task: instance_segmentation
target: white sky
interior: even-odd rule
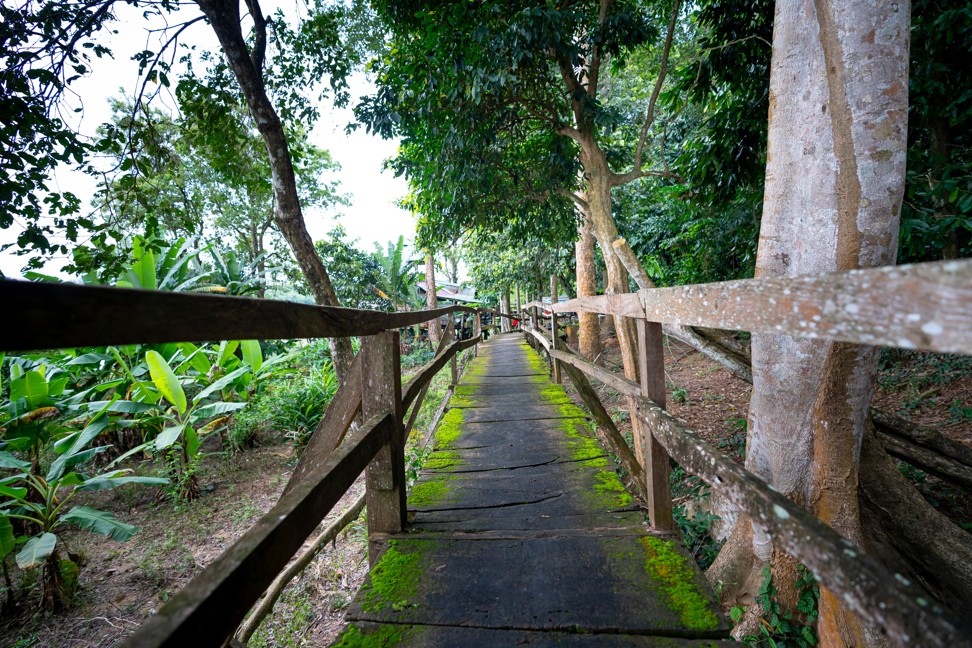
[[[342,169],[337,174],[341,192],[348,196],[350,204],[328,214],[314,209],[304,213],[307,227],[314,240],[321,238],[338,223],[342,224],[360,249],[371,252],[375,241],[383,244],[404,234],[407,242],[414,238],[415,229],[414,218],[393,203],[407,192],[406,181],[381,170],[383,161],[395,154],[397,143],[366,134],[362,127],[346,136],[344,129],[353,119],[351,107],[339,111],[328,104],[321,107],[321,118],[311,136],[313,143],[329,150]],[[149,23],[142,18],[141,11],[119,3],[117,7],[120,21],[113,25],[119,34],[104,34],[115,58],[95,60],[93,73],[70,86],[77,96],[71,108],[82,107],[82,112],[76,115],[67,114],[84,134],[92,134],[99,125],[110,120],[109,97],[133,93],[139,83],[137,63],[131,60],[131,55],[143,49],[157,50],[157,35],[147,34]],[[69,169],[59,169],[52,181],[62,190],[72,191],[81,198],[83,211],[87,210],[95,189],[94,179]],[[200,21],[185,31],[181,42],[195,45],[200,49],[216,50],[218,43],[210,27]],[[9,277],[18,277],[26,259],[8,251],[0,253],[0,269]],[[352,106],[359,97],[370,92],[371,86],[362,74],[350,79]],[[194,4],[169,17],[170,23],[175,24],[199,15]],[[175,106],[175,99],[163,93],[156,97],[154,105],[161,108]],[[0,243],[13,242],[19,232],[15,227],[0,231]],[[56,259],[43,270],[54,274],[64,263],[64,259]],[[268,14],[274,10],[274,3],[270,2],[263,7]]]

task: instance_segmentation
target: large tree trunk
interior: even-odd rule
[[[506,314],[510,314],[510,297],[509,288],[506,286],[501,294],[500,303],[500,311]],[[500,318],[500,324],[501,332],[507,333],[512,331],[510,318],[502,317]]]
[[[239,0],[196,0],[210,23],[224,51],[229,66],[238,82],[251,114],[266,145],[270,163],[275,204],[275,221],[290,246],[314,296],[316,303],[329,306],[340,305],[328,275],[306,229],[298,194],[289,145],[280,120],[264,88],[261,69],[265,46],[265,22],[256,2],[252,3],[256,15],[252,16],[260,31],[264,30],[262,42],[259,33],[252,54],[242,35]],[[334,338],[329,340],[335,370],[339,379],[343,381],[354,357],[350,338]]]
[[[756,277],[774,277],[876,266],[894,263],[905,167],[907,117],[909,4],[848,4],[826,0],[778,0],[776,10],[771,77],[769,135],[765,192]],[[858,503],[858,458],[876,373],[877,350],[841,343],[805,340],[760,333],[752,337],[753,385],[746,466],[856,543],[863,541]],[[833,594],[821,590],[819,629],[822,646],[861,646],[875,642],[870,633]],[[733,546],[713,566],[713,573],[738,574],[738,565],[726,565],[731,559],[756,568],[769,563],[783,590],[792,580],[791,563],[774,552],[771,539],[755,526],[749,551]],[[747,542],[748,531],[736,531],[730,543]]]
[[[601,250],[606,266],[605,294],[619,294],[628,292],[628,271],[617,256],[612,245],[619,237],[611,206],[611,173],[605,156],[591,136],[588,142],[582,148],[580,157],[587,183],[586,193],[588,204],[588,215],[592,232]],[[634,322],[629,318],[618,318],[614,325],[620,348],[625,377],[638,381],[637,366],[637,348]]]
[[[426,255],[426,309],[433,310],[438,307],[437,296],[437,291],[434,270],[435,270],[434,255],[430,253]],[[441,336],[440,321],[436,319],[428,323],[429,339],[433,349],[437,348]]]
[[[594,247],[595,241],[592,229],[587,216],[581,213],[582,220],[579,232],[579,238],[575,245],[577,292],[577,297],[591,296],[596,295],[596,273]],[[582,312],[578,314],[579,322],[579,351],[581,355],[594,361],[602,352],[598,318],[598,314]]]

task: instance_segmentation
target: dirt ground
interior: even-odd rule
[[[0,646],[91,647],[116,646],[170,597],[237,540],[255,520],[275,504],[295,464],[294,450],[285,439],[266,439],[267,445],[227,456],[211,455],[206,461],[199,477],[205,493],[198,500],[178,506],[167,500],[159,500],[156,489],[122,488],[90,494],[79,502],[113,512],[121,520],[140,529],[130,541],[122,543],[79,531],[64,533],[67,544],[84,558],[75,605],[57,614],[35,614],[38,597],[28,576],[21,573],[21,605],[16,616],[1,619]],[[367,571],[365,525],[360,518],[330,547],[318,555],[310,567],[284,593],[272,614],[250,642],[249,646],[324,646],[340,631],[344,612]],[[328,520],[340,514],[363,491],[363,479],[338,504]]]
[[[120,520],[138,527],[140,531],[126,544],[79,532],[65,534],[71,549],[85,556],[76,604],[55,615],[34,613],[38,595],[28,575],[18,575],[21,604],[14,614],[0,618],[0,647],[54,646],[94,648],[117,645],[174,593],[234,542],[255,520],[274,505],[296,462],[293,449],[283,437],[263,438],[261,446],[231,455],[213,454],[206,461],[200,475],[205,494],[195,502],[178,506],[159,499],[155,489],[124,488],[85,495],[83,503],[112,511]],[[367,571],[365,525],[360,517],[333,545],[322,552],[300,578],[287,589],[271,615],[251,641],[250,646],[324,646],[336,637],[343,624],[343,615]],[[742,461],[750,386],[694,350],[677,342],[666,341],[666,373],[670,411],[703,437]],[[882,368],[875,405],[938,429],[956,439],[972,445],[972,368],[965,359],[929,360],[916,356],[892,357]],[[930,500],[937,499],[943,511],[966,523],[972,522],[972,498],[927,477],[922,486]],[[595,384],[622,431],[630,434],[630,422],[619,394]],[[616,345],[608,343],[600,364],[619,371],[620,362]],[[360,479],[328,518],[338,516],[363,489]]]

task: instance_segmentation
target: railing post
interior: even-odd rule
[[[480,311],[477,309],[474,316],[474,320],[473,327],[474,325],[473,336],[474,338],[480,336],[482,331],[481,318]],[[478,343],[473,349],[473,357],[478,357]]]
[[[556,274],[551,274],[550,279],[551,303],[551,331],[552,349],[557,349],[558,333],[558,319],[556,311],[552,308],[558,303],[558,297],[559,293]],[[552,379],[555,384],[562,384],[560,362],[551,356],[552,372]]]
[[[645,469],[648,504],[650,520],[655,529],[663,531],[675,531],[676,527],[673,519],[670,489],[670,466],[668,454],[654,436],[652,430],[635,417],[634,422],[635,433],[641,438],[639,444],[643,457],[638,457]],[[666,408],[666,399],[662,328],[661,324],[637,318],[640,383],[642,394],[664,409]]]
[[[450,387],[454,388],[458,382],[458,375],[457,354],[454,354],[450,360],[451,378]],[[450,320],[446,330],[446,335],[450,336],[450,343],[456,338],[454,318],[450,314]]]
[[[518,328],[522,328],[523,323],[522,323],[521,300],[521,291],[518,283],[516,286],[516,309],[515,313],[517,317]]]
[[[406,517],[406,488],[404,458],[403,412],[400,372],[400,351],[398,331],[393,330],[362,338],[361,350],[362,418],[366,420],[375,415],[391,410],[395,420],[395,428],[388,443],[381,449],[366,469],[366,500],[369,537],[369,563],[374,566],[381,554],[379,544],[370,540],[371,533],[399,533],[403,530]]]

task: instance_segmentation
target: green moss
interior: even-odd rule
[[[417,594],[418,580],[422,573],[421,559],[423,550],[427,548],[428,541],[413,540],[408,543],[410,551],[405,553],[398,550],[400,543],[396,541],[390,541],[389,546],[378,563],[370,572],[370,581],[366,590],[362,608],[365,612],[378,612],[388,606],[395,610],[415,605],[414,600]]]
[[[550,370],[548,363],[535,351],[531,348],[527,346],[526,358],[530,367],[539,373],[548,374]]]
[[[433,452],[423,463],[423,469],[436,470],[447,470],[458,466],[463,462],[456,451],[447,450]]]
[[[678,615],[681,621],[688,629],[699,630],[717,629],[719,623],[711,602],[699,589],[696,583],[696,574],[688,563],[688,559],[676,550],[674,543],[656,537],[645,537],[638,539],[645,551],[645,561],[644,568],[647,574],[657,581],[662,591],[666,594],[670,606]]]
[[[457,478],[453,475],[441,474],[427,481],[416,483],[412,488],[407,499],[407,503],[415,507],[426,508],[436,505],[445,501],[452,492],[451,485],[447,483]]]
[[[581,462],[581,466],[582,465],[590,467],[601,468],[606,467],[610,464],[609,460],[604,456],[599,457],[587,460]]]
[[[440,423],[434,435],[435,441],[435,447],[440,450],[446,450],[451,448],[453,443],[458,439],[461,434],[464,415],[464,410],[456,408],[448,411]]]
[[[337,643],[333,644],[333,648],[383,648],[398,645],[403,639],[413,636],[416,630],[414,627],[395,624],[378,625],[375,630],[366,632],[356,626],[349,626],[339,638]]]
[[[586,413],[581,409],[572,403],[562,403],[558,405],[559,415],[564,418],[582,418],[586,419],[587,417]]]
[[[457,385],[455,389],[455,394],[457,395],[466,396],[475,395],[475,387],[472,385],[464,384],[462,385]]]
[[[449,402],[449,407],[454,408],[482,407],[488,404],[480,398],[464,395],[455,395]]]
[[[569,396],[561,385],[555,385],[544,378],[545,385],[541,386],[540,394],[544,401],[548,403],[558,405],[573,404]]]
[[[598,504],[605,505],[609,508],[622,508],[627,506],[632,503],[632,498],[623,485],[614,470],[606,470],[596,473],[597,482],[594,487]]]
[[[567,438],[567,445],[571,454],[571,459],[575,461],[585,461],[600,458],[605,454],[602,448],[594,438],[580,433],[577,429],[577,421],[569,419],[562,419],[558,426],[565,434]]]

